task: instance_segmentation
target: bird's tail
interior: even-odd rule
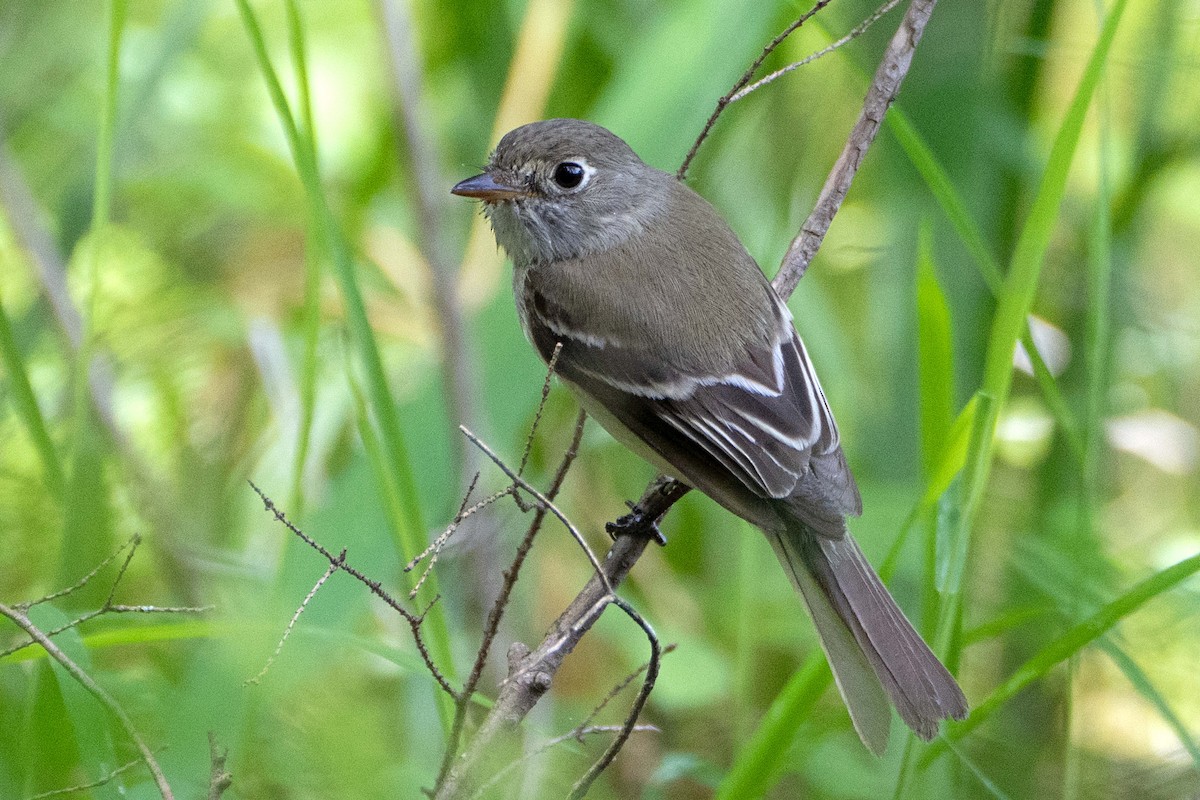
[[[890,724],[889,699],[906,724],[925,740],[933,739],[943,718],[963,719],[968,707],[960,687],[908,621],[849,533],[838,539],[815,535],[799,522],[791,522],[787,530],[767,532],[781,563],[804,599],[856,730],[866,746],[879,756],[886,748]]]

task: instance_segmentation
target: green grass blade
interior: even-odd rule
[[[321,272],[319,254],[320,242],[311,227],[306,233],[305,252],[305,291],[301,319],[302,350],[299,374],[300,416],[292,475],[291,502],[294,516],[299,517],[303,514],[304,498],[303,486],[304,472],[310,448],[315,409],[317,366],[317,347],[319,340],[320,318],[319,293]],[[287,0],[286,7],[290,49],[299,99],[301,125],[307,141],[316,149],[316,132],[313,120],[307,53],[302,17],[296,0]]]
[[[1003,408],[1011,390],[1013,353],[1017,340],[1025,327],[1061,202],[1065,192],[1067,178],[1089,105],[1101,76],[1127,0],[1117,0],[1108,15],[1068,110],[1055,138],[1043,177],[1035,197],[1027,220],[1020,234],[994,317],[985,359],[982,392],[994,401],[993,410],[980,416],[985,426],[973,440],[973,456],[969,458],[964,479],[965,500],[962,516],[962,552],[969,548],[969,537],[990,472],[998,411]],[[938,642],[953,640],[950,619],[958,617],[957,608],[951,603],[950,614],[943,615],[939,630]]]
[[[1004,281],[1000,266],[986,243],[982,232],[969,212],[965,201],[932,151],[900,107],[894,107],[889,112],[885,120],[912,163],[941,207],[973,259],[980,274],[994,296],[999,297],[1003,289]],[[1034,375],[1051,411],[1077,457],[1082,457],[1082,439],[1078,426],[1058,386],[1036,347],[1026,324],[1021,333],[1021,341],[1034,369]]]
[[[312,429],[314,424],[318,365],[317,359],[320,329],[320,283],[321,273],[317,238],[310,232],[306,237],[305,266],[306,273],[304,298],[300,324],[302,343],[298,385],[300,409],[300,419],[298,425],[296,450],[292,470],[291,499],[294,517],[302,517],[304,502],[304,473],[311,446]]]
[[[984,388],[996,398],[999,408],[1005,404],[1011,387],[1012,355],[1033,301],[1045,256],[1058,216],[1058,211],[1065,193],[1068,175],[1089,106],[1103,71],[1120,19],[1129,0],[1116,0],[1106,20],[1078,87],[1052,145],[1045,171],[1025,224],[1018,239],[1003,289],[999,297],[985,363]]]
[[[886,580],[892,573],[908,535],[920,519],[938,504],[939,500],[951,485],[954,479],[961,471],[966,462],[970,438],[970,432],[974,427],[980,399],[976,396],[970,400],[951,425],[942,454],[932,470],[923,495],[914,506],[902,524],[896,538],[880,566],[879,574]]]
[[[310,85],[308,74],[307,54],[302,17],[296,0],[287,0],[285,5],[288,29],[289,47],[294,67],[299,101],[299,121],[306,137],[315,151],[316,147],[316,131],[313,120]]]
[[[958,488],[961,495],[948,512],[957,518],[957,524],[948,532],[951,539],[939,554],[938,575],[938,589],[943,595],[956,596],[960,593],[970,541],[970,527],[971,509],[977,507],[981,500],[983,486],[978,485],[973,493],[967,485],[959,484]],[[990,458],[992,433],[997,413],[995,400],[984,392],[975,394],[973,412],[969,418],[970,426],[963,462],[964,477],[979,469],[980,462]],[[939,642],[944,645],[947,641],[939,636]],[[954,615],[942,615],[943,621]]]
[[[932,249],[932,233],[930,221],[926,218],[919,229],[916,283],[918,340],[919,390],[921,417],[921,438],[924,469],[928,476],[938,461],[946,444],[953,419],[954,390],[953,349],[950,312],[945,295],[937,278]]]
[[[831,680],[831,674],[822,653],[818,651],[809,656],[801,669],[796,672],[771,704],[758,728],[746,744],[740,748],[730,769],[718,788],[715,800],[742,800],[746,798],[761,797],[773,784],[787,757],[797,731],[805,722],[812,708]]]
[[[388,463],[381,444],[375,430],[370,424],[370,413],[358,379],[349,369],[347,379],[355,406],[357,426],[366,456],[378,483],[388,517],[393,526],[402,525],[404,513],[400,500],[396,494],[395,486],[388,474]]]
[[[949,725],[942,739],[954,741],[960,740],[988,719],[1001,707],[1028,685],[1043,677],[1059,664],[1081,650],[1150,600],[1171,589],[1200,570],[1200,553],[1176,564],[1150,577],[1102,608],[1089,618],[1079,623],[1045,647],[1026,662],[985,700],[975,708],[966,720]],[[923,761],[927,763],[945,752],[945,741],[939,740],[932,744]]]
[[[46,485],[56,498],[62,499],[66,482],[64,469],[58,453],[50,437],[47,426],[29,379],[24,360],[14,336],[11,324],[0,297],[0,361],[7,373],[12,390],[15,412],[30,436],[43,464]]]
[[[1193,737],[1191,732],[1169,703],[1133,658],[1108,636],[1100,638],[1097,644],[1125,675],[1136,690],[1153,705],[1163,719],[1174,731],[1183,747],[1191,757],[1197,769],[1200,770],[1200,746]]]
[[[941,207],[973,259],[980,273],[993,295],[999,295],[1003,286],[1003,277],[1000,265],[987,244],[981,230],[972,217],[963,198],[956,188],[930,148],[901,107],[893,106],[885,117],[885,122]]]
[[[127,8],[127,0],[109,0],[109,6],[106,72],[106,87],[97,142],[97,157],[93,190],[92,229],[97,230],[107,225],[111,217],[113,158],[117,113],[119,66],[122,37]]]
[[[991,796],[1000,800],[1009,800],[1009,796],[1001,790],[963,750],[951,742],[947,742],[947,746],[988,792]]]
[[[81,767],[92,781],[109,774],[123,763],[118,757],[111,733],[108,712],[87,689],[64,667],[52,658],[48,660],[70,724]],[[77,666],[94,677],[90,654],[77,630],[71,627],[55,636],[54,642]],[[66,615],[48,603],[30,608],[28,618],[43,631],[58,628],[69,621]],[[92,789],[97,800],[120,800],[125,791],[121,781],[115,781]],[[56,742],[54,747],[62,747],[66,742]]]
[[[950,487],[953,480],[962,470],[967,462],[971,441],[971,433],[975,429],[981,409],[989,410],[990,406],[985,396],[977,394],[971,398],[950,427],[940,457],[930,471],[924,495],[921,502],[924,509],[932,508],[938,500]]]
[[[385,477],[391,485],[402,508],[402,523],[396,527],[397,547],[403,561],[407,561],[425,548],[427,533],[397,409],[391,396],[378,344],[370,325],[357,277],[351,247],[337,224],[322,189],[313,141],[298,127],[268,54],[262,29],[247,0],[235,0],[270,97],[290,148],[309,205],[312,222],[330,256],[345,305],[352,340],[365,374],[370,411],[380,430],[380,440],[387,467]],[[455,673],[449,635],[441,604],[433,604],[426,615],[423,627],[432,654],[447,677],[452,680]],[[419,596],[426,605],[439,595],[436,575],[430,573]],[[449,724],[451,710],[449,704],[440,699],[438,705],[444,724]]]

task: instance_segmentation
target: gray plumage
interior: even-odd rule
[[[837,428],[791,315],[728,225],[709,203],[671,175],[648,166],[615,134],[585,121],[558,119],[522,126],[503,137],[483,174],[458,184],[454,193],[481,199],[498,241],[514,261],[514,292],[524,332],[546,361],[561,342],[556,372],[606,430],[662,470],[682,480],[763,530],[806,604],[860,737],[874,753],[885,750],[890,722],[889,699],[906,723],[926,740],[935,736],[941,719],[965,717],[967,705],[960,688],[908,622],[848,532],[844,518],[862,513],[860,496],[841,449]]]

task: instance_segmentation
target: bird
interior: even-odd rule
[[[838,428],[791,313],[719,211],[677,177],[646,164],[623,139],[601,126],[577,119],[550,119],[517,127],[501,138],[482,173],[457,183],[451,193],[480,201],[498,244],[513,262],[513,289],[521,328],[540,356],[598,424],[660,471],[703,493],[763,531],[810,615],[855,729],[865,746],[878,756],[886,750],[894,706],[904,723],[926,741],[937,735],[942,719],[964,719],[968,706],[961,688],[903,614],[851,535],[845,519],[862,514],[861,496],[842,450]]]

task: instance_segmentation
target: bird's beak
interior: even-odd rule
[[[497,202],[524,197],[528,197],[530,193],[525,189],[498,182],[488,173],[483,173],[460,182],[451,189],[452,194],[482,200],[486,202]]]

